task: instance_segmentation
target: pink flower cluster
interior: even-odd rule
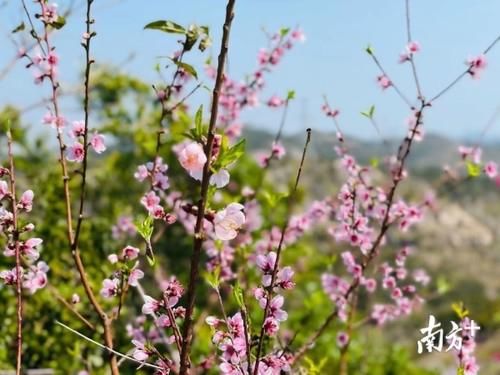
[[[166,194],[165,191],[170,187],[167,175],[168,166],[164,164],[161,157],[157,157],[154,162],[148,162],[147,164],[139,166],[133,176],[140,182],[147,180],[150,182],[150,190],[141,198],[140,203],[145,207],[149,214],[156,219],[165,221],[167,224],[171,224],[176,221],[176,217],[172,214],[166,212],[164,207],[161,204],[161,200],[166,198]]]
[[[459,329],[461,334],[459,336],[459,340],[461,345],[459,345],[460,349],[453,346],[459,365],[459,368],[463,370],[463,375],[475,375],[479,373],[480,367],[475,356],[474,352],[476,347],[475,336],[476,332],[474,330],[472,326],[472,321],[468,317],[464,317],[460,323]]]
[[[479,146],[470,147],[461,145],[458,149],[462,159],[466,162],[472,163],[477,166],[481,165],[482,154],[482,150]],[[500,186],[500,180],[498,170],[498,164],[493,161],[487,161],[483,166],[481,170],[486,176],[492,180],[494,180],[497,185]]]
[[[72,128],[70,131],[70,137],[74,139],[73,144],[68,147],[66,155],[66,159],[69,161],[81,163],[84,159],[86,150],[89,146],[98,154],[103,153],[106,149],[104,140],[104,136],[95,131],[91,136],[87,147],[82,143],[85,133],[85,123],[82,121],[76,121],[72,123]]]
[[[162,299],[158,300],[150,296],[144,296],[144,303],[142,307],[142,313],[153,317],[155,324],[155,328],[152,328],[147,335],[143,335],[145,330],[143,326],[146,321],[144,315],[136,320],[142,326],[136,329],[131,325],[127,325],[127,331],[132,340],[134,347],[132,355],[135,359],[142,362],[156,357],[156,364],[161,367],[161,371],[155,374],[168,374],[172,368],[173,363],[162,355],[155,347],[154,345],[161,342],[165,344],[180,343],[179,328],[176,320],[185,318],[185,309],[180,306],[176,306],[183,294],[184,290],[182,286],[175,277],[172,277],[165,283],[162,295]],[[162,336],[162,330],[169,328],[173,333],[167,338]]]
[[[206,318],[207,324],[212,327],[213,331],[212,341],[217,347],[221,353],[220,360],[219,369],[222,374],[229,375],[239,375],[247,372],[248,367],[252,368],[253,363],[248,363],[248,348],[250,341],[250,337],[245,334],[245,323],[241,313],[237,313],[224,320],[211,316]],[[284,372],[290,372],[290,359],[288,355],[279,352],[264,357],[259,364],[258,375],[278,375]]]
[[[226,75],[224,79],[219,103],[220,107],[219,121],[225,128],[225,133],[231,138],[238,137],[241,133],[240,113],[246,107],[254,107],[258,105],[260,101],[259,96],[265,85],[265,75],[281,62],[282,58],[288,50],[292,49],[297,42],[301,42],[305,40],[303,33],[299,28],[291,31],[276,33],[269,38],[270,44],[269,48],[260,50],[257,57],[258,62],[258,66],[255,72],[244,82],[240,82],[233,80]],[[272,96],[266,103],[271,107],[278,107],[284,105],[284,100],[276,96]],[[207,69],[208,75],[213,78],[215,77],[215,69],[210,66]]]
[[[410,281],[409,272],[405,265],[407,257],[411,254],[412,250],[410,247],[403,247],[396,255],[394,265],[390,265],[386,262],[381,265],[380,270],[382,277],[381,283],[382,287],[389,295],[393,303],[385,304],[375,304],[371,313],[371,317],[378,325],[382,325],[387,322],[402,316],[409,315],[414,309],[419,307],[423,303],[423,299],[416,293],[417,289],[415,282],[426,286],[430,279],[423,269],[415,270]]]
[[[7,257],[12,258],[16,256],[16,249],[18,249],[20,255],[26,266],[20,265],[19,273],[22,280],[22,286],[27,289],[32,294],[38,290],[45,287],[48,281],[47,276],[49,268],[45,262],[39,261],[35,264],[40,255],[40,247],[43,241],[42,239],[34,237],[23,239],[21,237],[33,231],[35,227],[31,222],[23,226],[25,227],[15,229],[14,217],[13,212],[1,204],[1,202],[12,202],[15,192],[11,192],[8,184],[5,180],[0,180],[0,232],[6,236],[7,242],[3,254]],[[33,205],[34,194],[32,190],[27,190],[21,196],[15,208],[18,215],[22,213],[27,213],[31,212]],[[15,266],[14,268],[0,271],[0,279],[6,285],[15,285],[17,282],[17,270]],[[5,177],[10,178],[10,171],[0,166],[0,178]]]
[[[124,285],[127,284],[134,287],[138,285],[138,281],[144,277],[144,272],[138,268],[139,266],[139,261],[131,262],[138,258],[140,251],[138,248],[131,246],[125,246],[122,250],[120,255],[115,254],[111,254],[107,257],[109,262],[117,266],[117,270],[113,274],[111,278],[107,278],[103,280],[100,294],[105,298],[110,298],[122,294]]]

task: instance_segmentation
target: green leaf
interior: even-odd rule
[[[448,291],[450,290],[450,285],[446,278],[442,276],[438,277],[438,278],[436,282],[437,288],[437,292],[440,294],[444,294]]]
[[[232,147],[228,149],[222,149],[219,158],[218,163],[222,169],[238,160],[244,153],[245,151],[246,140],[243,139],[237,143]]]
[[[184,62],[175,60],[175,59],[170,58],[171,61],[180,68],[184,70],[184,71],[192,76],[197,80],[198,78],[197,72],[193,66]]]
[[[287,193],[271,193],[267,191],[262,192],[263,196],[263,197],[267,203],[271,208],[276,207],[281,200],[285,199],[288,195]]]
[[[374,168],[378,168],[379,164],[379,159],[375,157],[374,157],[370,159],[370,165]]]
[[[200,105],[200,106],[195,115],[195,136],[199,139],[202,137],[203,133],[203,126],[202,122],[203,110],[203,105]]]
[[[25,29],[25,25],[23,21],[21,24],[16,27],[12,30],[12,33],[16,33],[20,31],[23,31]]]
[[[362,113],[360,114],[370,119],[372,119],[375,111],[375,107],[373,104],[368,110],[360,112]]]
[[[148,29],[159,30],[167,33],[182,34],[186,34],[186,30],[182,26],[171,21],[164,20],[160,20],[158,21],[152,22],[143,27],[145,28],[143,29]]]
[[[296,94],[294,90],[289,90],[287,94],[287,96],[286,100],[289,101],[295,99],[295,94]]]
[[[205,272],[204,275],[205,280],[212,288],[216,290],[219,288],[220,280],[220,267],[216,267],[212,273],[208,272]]]
[[[368,45],[365,50],[369,55],[373,55],[374,51],[372,47],[369,45]]]
[[[59,15],[56,21],[50,24],[52,27],[58,30],[62,28],[66,23],[66,21],[65,17]]]
[[[146,241],[150,241],[153,232],[154,226],[154,221],[153,217],[149,216],[143,221],[138,223],[136,223],[136,227],[137,231]]]
[[[237,303],[241,309],[244,309],[245,307],[244,302],[243,291],[241,287],[238,282],[234,285],[233,290],[233,295]]]
[[[280,33],[280,37],[283,38],[289,33],[290,29],[291,28],[281,28],[279,32]]]
[[[481,166],[480,164],[476,164],[470,161],[466,161],[466,164],[468,176],[474,178],[480,176],[481,172]]]
[[[470,314],[469,313],[469,312],[465,307],[463,303],[463,302],[452,303],[452,308],[453,310],[461,320]]]

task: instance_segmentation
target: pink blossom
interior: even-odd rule
[[[288,316],[287,312],[281,309],[284,303],[284,297],[280,295],[276,295],[278,296],[273,297],[269,305],[270,309],[269,312],[270,316],[274,318],[278,321],[284,321],[286,320]],[[266,306],[261,303],[261,307],[263,308]]]
[[[498,167],[496,163],[492,161],[490,161],[485,164],[484,169],[485,174],[490,178],[493,179],[498,176]]]
[[[286,151],[282,144],[277,142],[273,142],[272,147],[272,155],[277,158],[276,159],[280,160],[286,153]]]
[[[159,302],[153,298],[149,296],[145,295],[147,296],[144,296],[144,303],[142,307],[142,313],[147,315],[151,315],[157,312],[161,306]]]
[[[481,73],[485,70],[487,66],[487,62],[485,54],[481,54],[476,57],[470,58],[466,62],[469,67],[469,73],[473,78],[478,79],[480,78]]]
[[[291,38],[296,41],[303,42],[305,42],[306,38],[306,37],[303,31],[299,28],[297,28],[291,32]]]
[[[192,142],[185,146],[179,153],[178,158],[180,163],[185,170],[189,172],[192,177],[197,176],[201,177],[201,173],[207,160],[207,158],[204,152],[203,148],[200,144],[196,142]]]
[[[410,54],[414,54],[420,51],[421,49],[420,43],[416,41],[410,41],[406,46],[406,51]]]
[[[149,173],[147,168],[145,165],[141,165],[139,166],[138,166],[137,170],[134,174],[134,177],[140,182],[144,181],[149,175]]]
[[[228,184],[230,180],[230,176],[229,172],[225,169],[221,169],[210,177],[209,184],[214,185],[218,188],[222,188]]]
[[[159,205],[160,201],[160,199],[156,194],[154,191],[150,191],[143,196],[140,201],[143,206],[151,213],[153,213],[155,208]]]
[[[71,132],[70,135],[74,138],[81,137],[79,136],[84,136],[85,132],[85,122],[83,121],[74,121],[72,124]]]
[[[264,323],[264,333],[269,336],[273,336],[278,332],[279,328],[279,322],[275,319],[271,317],[267,317]]]
[[[238,230],[242,227],[245,222],[245,216],[243,212],[244,206],[238,203],[231,203],[224,209],[216,213],[214,220],[214,228],[216,237],[220,240],[227,241],[234,239],[238,235]]]
[[[41,261],[42,262],[38,262],[36,266],[31,266],[29,271],[24,277],[23,287],[29,289],[30,293],[33,294],[38,290],[44,288],[48,282],[47,275],[48,270],[49,272],[49,267],[45,262]]]
[[[136,347],[135,348],[132,354],[133,358],[139,361],[146,361],[149,357],[150,353],[145,346],[145,344],[137,340],[132,340],[132,344]]]
[[[9,190],[8,185],[6,181],[0,181],[0,200],[1,200],[7,196],[9,195]]]
[[[104,141],[104,136],[95,132],[92,136],[90,142],[90,144],[94,151],[99,154],[103,153],[106,149],[106,147]]]
[[[102,285],[103,285],[101,290],[100,293],[104,298],[109,298],[113,297],[117,295],[119,290],[120,280],[116,278],[112,278],[114,279],[104,279]]]
[[[124,259],[131,260],[135,259],[139,255],[140,251],[138,248],[131,246],[126,246],[126,247],[122,249],[122,256]]]
[[[18,203],[19,207],[29,213],[32,209],[34,194],[32,190],[26,190],[22,195]]]
[[[345,332],[342,331],[337,334],[337,340],[336,338],[337,344],[337,345],[339,348],[343,348],[348,344],[349,340],[349,335]]]
[[[334,118],[338,116],[340,112],[338,109],[332,109],[326,104],[325,103],[322,107],[322,111],[324,112],[326,116]]]
[[[74,293],[72,296],[71,301],[71,303],[75,305],[76,304],[80,302],[80,298],[78,294]]]
[[[384,90],[390,87],[392,84],[391,80],[385,75],[381,75],[377,77],[377,81],[380,87]]]
[[[267,101],[267,105],[270,107],[276,108],[282,106],[285,102],[285,101],[276,95],[274,95]]]
[[[84,147],[81,143],[77,142],[76,141],[73,145],[69,146],[66,155],[67,160],[70,161],[75,162],[79,162],[79,163],[83,162],[85,151]]]
[[[0,272],[0,279],[2,279],[5,285],[13,285],[16,283],[17,279],[17,272],[16,268],[11,269],[13,270],[4,270]],[[20,270],[22,272],[21,274],[22,276],[23,271],[22,267]]]
[[[270,252],[269,254],[265,255],[258,255],[256,259],[256,263],[259,268],[265,273],[272,273],[274,269],[277,255],[275,252]]]
[[[184,289],[178,280],[173,275],[168,281],[164,288],[163,295],[169,307],[174,307],[182,296]]]
[[[144,272],[141,270],[137,268],[135,268],[130,272],[128,280],[128,284],[135,287],[138,285],[138,281],[144,277]]]
[[[47,59],[47,63],[51,66],[55,66],[58,64],[59,58],[55,52],[54,51],[50,51],[48,55],[46,61]]]

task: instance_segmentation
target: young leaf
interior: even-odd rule
[[[142,222],[136,223],[136,228],[138,233],[147,241],[149,241],[153,232],[154,226],[154,219],[150,216],[149,216]]]
[[[152,22],[143,27],[145,28],[143,29],[148,29],[159,30],[168,33],[181,34],[185,34],[186,32],[184,28],[182,26],[171,21],[164,20],[160,20],[158,21]]]
[[[56,21],[51,23],[50,25],[54,28],[58,30],[62,28],[66,23],[66,21],[65,17],[59,15]]]
[[[203,110],[203,105],[200,105],[200,106],[196,113],[195,118],[195,136],[199,139],[202,137],[203,133],[203,126],[202,122]]]
[[[281,28],[280,31],[280,37],[283,38],[289,33],[290,29],[291,28]]]
[[[465,307],[462,301],[457,303],[453,303],[452,306],[453,311],[454,311],[461,320],[470,314],[469,313],[469,312]]]
[[[360,114],[370,119],[372,119],[375,111],[375,107],[373,104],[368,110],[360,112],[362,113]]]
[[[219,163],[222,168],[224,168],[238,160],[244,153],[245,151],[245,147],[246,143],[245,139],[243,139],[240,141],[232,147],[228,149],[224,150],[223,149],[219,158]]]
[[[245,307],[244,303],[243,292],[241,287],[238,282],[237,282],[233,288],[233,295],[237,303],[241,309],[244,309]]]
[[[369,55],[373,55],[374,51],[372,47],[369,45],[368,45],[365,50]]]
[[[468,174],[468,176],[474,178],[480,176],[481,172],[481,166],[472,162],[468,161],[466,161],[466,165]]]
[[[12,30],[12,33],[16,33],[25,29],[25,25],[23,21],[21,24],[16,27]]]
[[[206,281],[212,288],[216,290],[219,288],[220,280],[220,267],[216,267],[212,273],[208,272],[204,272],[204,277]]]
[[[287,94],[287,96],[286,100],[289,101],[295,99],[295,91],[293,90],[289,90]]]
[[[194,77],[197,81],[198,77],[197,73],[195,69],[192,65],[179,61],[170,58],[178,67],[182,69],[187,73]]]

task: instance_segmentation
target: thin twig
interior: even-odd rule
[[[270,311],[272,294],[278,271],[280,258],[283,246],[285,235],[288,228],[291,212],[295,201],[295,197],[300,179],[307,151],[311,138],[311,129],[308,128],[306,141],[303,149],[302,156],[293,188],[288,198],[287,217],[282,227],[280,239],[276,252],[276,257],[272,274],[271,275],[271,281],[267,293],[266,303],[257,348],[255,365],[253,374],[257,375],[259,370],[259,366],[262,349],[265,333],[265,323]]]
[[[210,174],[210,163],[216,126],[219,103],[219,97],[222,84],[224,77],[224,68],[228,50],[229,38],[232,21],[234,17],[234,8],[236,0],[228,0],[223,30],[221,46],[218,61],[217,73],[213,91],[211,114],[205,148],[205,153],[207,160],[204,166],[201,187],[200,198],[198,204],[198,211],[194,234],[193,253],[191,257],[190,273],[187,296],[187,305],[184,325],[183,328],[183,342],[180,363],[180,375],[187,375],[190,364],[188,358],[191,346],[193,333],[193,317],[196,289],[198,283],[199,271],[199,265],[203,241],[203,224],[208,193]]]
[[[463,77],[469,74],[470,74],[470,65],[465,71],[460,74],[450,83],[448,85],[429,100],[429,104],[434,102],[443,95],[456,85]],[[492,49],[500,40],[500,36],[498,36],[483,52],[485,55],[489,53]]]
[[[17,313],[16,317],[17,323],[16,358],[16,375],[21,375],[22,371],[22,344],[23,340],[22,331],[23,314],[22,295],[22,285],[21,262],[18,225],[16,191],[16,183],[13,150],[13,144],[12,133],[9,124],[9,128],[7,131],[8,151],[9,165],[10,168],[9,175],[12,209],[13,233],[13,238],[15,249],[16,289],[17,301]]]
[[[372,51],[370,51],[369,55],[370,55],[377,66],[383,75],[389,79],[391,83],[391,87],[393,87],[396,92],[401,99],[411,108],[413,107],[411,103],[399,88],[390,77],[385,70],[381,64],[378,59]]]
[[[422,93],[421,88],[418,77],[416,66],[414,59],[414,53],[410,54],[409,59],[412,69],[412,71],[415,83],[417,90],[417,94],[419,99],[422,98]],[[406,21],[407,37],[407,41],[408,43],[412,42],[411,30],[410,7],[410,3],[409,5],[410,0],[406,0],[405,2],[406,8]]]
[[[61,322],[56,320],[55,323],[84,339],[106,350],[114,355],[136,363],[140,364],[140,367],[148,367],[156,369],[162,369],[162,367],[156,365],[141,361],[137,360],[134,358],[119,352],[90,338],[75,330]]]

